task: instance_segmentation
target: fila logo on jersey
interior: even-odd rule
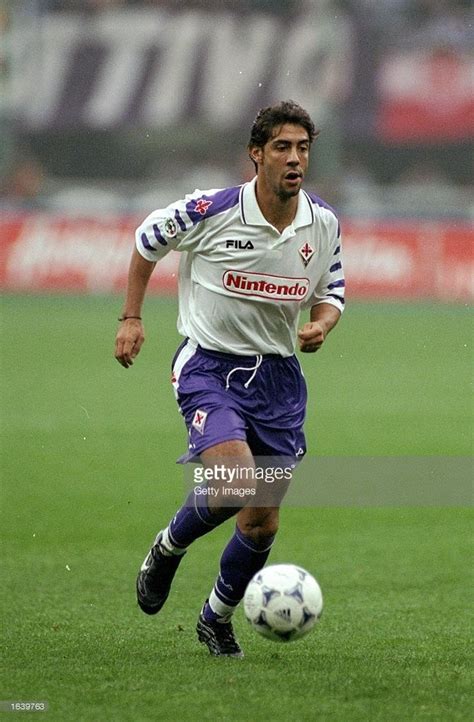
[[[202,410],[198,409],[195,413],[192,423],[193,428],[195,428],[200,434],[204,434],[204,429],[207,417],[207,412]]]
[[[304,267],[306,267],[311,259],[315,252],[314,248],[306,241],[305,244],[299,249],[299,253],[303,261]]]
[[[265,298],[274,300],[301,301],[305,298],[309,289],[309,279],[305,278],[283,277],[268,274],[249,272],[243,273],[239,271],[232,270],[228,270],[224,273],[222,281],[224,288],[237,294],[248,296]]]
[[[205,200],[203,197],[196,202],[194,210],[200,214],[201,215],[205,215],[208,209],[213,203],[213,201],[209,200]]]
[[[249,240],[245,241],[241,240],[234,240],[230,239],[225,242],[227,248],[233,248],[239,250],[243,250],[254,249],[253,243]]]

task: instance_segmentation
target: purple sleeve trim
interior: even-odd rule
[[[338,218],[336,212],[332,206],[331,206],[318,196],[313,193],[305,191],[308,196],[314,204],[318,206],[326,209],[330,211],[335,217],[338,222],[337,234],[337,238],[341,237],[340,236],[340,226]]]
[[[345,305],[345,299],[342,297],[341,297],[336,294],[334,294],[330,293],[326,295],[337,300],[338,301],[343,305]]]
[[[186,231],[186,226],[183,220],[180,215],[178,210],[176,208],[175,213],[175,219],[180,227],[182,231]]]
[[[163,246],[167,246],[168,244],[166,240],[163,237],[161,233],[157,224],[153,224],[153,228],[156,240]]]
[[[193,199],[186,204],[186,212],[194,225],[203,220],[211,217],[230,209],[239,203],[240,186],[236,186],[218,191],[212,195],[204,195],[199,198]]]
[[[145,249],[152,251],[153,251],[157,250],[152,246],[149,243],[147,235],[144,233],[142,233],[141,236],[141,241]]]

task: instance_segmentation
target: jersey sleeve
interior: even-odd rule
[[[193,194],[187,195],[184,199],[176,201],[165,208],[156,210],[149,214],[135,232],[135,240],[137,249],[144,258],[152,262],[160,261],[170,250],[187,251],[196,249],[203,237],[205,223],[198,223],[197,219],[204,219],[206,212],[206,204],[201,191],[197,190]]]
[[[310,308],[315,305],[323,303],[327,303],[334,306],[342,313],[344,309],[345,301],[345,282],[342,258],[341,243],[340,223],[335,219],[337,224],[332,234],[332,239],[328,246],[328,252],[326,270],[322,275],[310,297],[304,302],[304,308]]]

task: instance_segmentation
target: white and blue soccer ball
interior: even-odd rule
[[[305,636],[314,626],[321,616],[323,608],[323,598],[319,584],[311,574],[301,567],[290,564],[279,564],[266,567],[256,573],[248,585],[243,599],[244,613],[252,628],[265,637],[274,641],[289,642]]]

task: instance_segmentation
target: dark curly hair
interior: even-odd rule
[[[307,111],[295,102],[291,100],[287,100],[271,106],[259,110],[253,123],[251,130],[250,139],[248,145],[249,150],[254,147],[263,147],[272,136],[273,129],[286,123],[291,124],[300,125],[307,131],[310,143],[316,139],[319,133]]]

